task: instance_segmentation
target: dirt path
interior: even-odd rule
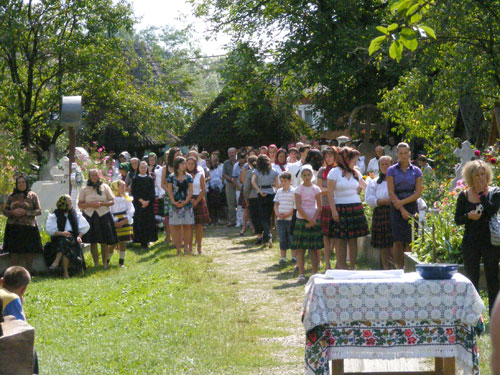
[[[304,285],[297,284],[296,275],[290,262],[291,255],[287,254],[288,262],[286,266],[278,266],[279,256],[279,246],[276,242],[272,249],[256,246],[254,237],[249,235],[240,237],[238,228],[211,227],[205,232],[204,245],[205,252],[211,256],[224,273],[231,275],[238,281],[239,298],[247,307],[257,319],[262,319],[262,327],[273,329],[280,329],[283,333],[283,337],[262,338],[264,342],[275,344],[276,349],[274,353],[279,359],[280,364],[279,368],[262,368],[258,370],[258,374],[304,374],[304,332],[300,317],[304,295]]]

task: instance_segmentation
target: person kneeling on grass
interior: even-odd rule
[[[313,274],[317,273],[318,269],[318,263],[317,250],[323,248],[323,241],[322,234],[318,219],[321,209],[321,189],[316,185],[312,184],[313,170],[310,165],[305,165],[301,167],[302,184],[295,189],[295,202],[297,210],[297,218],[293,234],[292,249],[297,250],[297,263],[299,271],[298,282],[305,282],[305,250],[308,249],[310,254]]]
[[[119,242],[118,245],[111,245],[108,249],[108,266],[116,246],[118,246],[119,252],[119,266],[123,268],[125,259],[127,242],[131,242],[133,239],[133,218],[135,211],[133,204],[133,199],[126,193],[126,185],[124,181],[119,180],[114,182],[110,186],[115,197],[115,201],[113,205],[110,209],[114,222]]]
[[[65,278],[69,278],[68,268],[70,263],[79,271],[85,270],[86,267],[81,246],[82,240],[82,236],[89,231],[90,225],[80,212],[77,212],[72,206],[72,198],[68,195],[62,195],[58,200],[54,212],[48,216],[46,223],[46,231],[51,237],[51,242],[46,245],[44,249],[44,257],[47,265],[51,264],[48,269],[53,272],[59,265],[62,259],[63,274]]]
[[[291,185],[291,174],[287,172],[283,172],[280,177],[282,188],[278,189],[274,199],[274,209],[277,220],[277,226],[279,237],[281,257],[279,264],[283,266],[286,262],[286,251],[290,248],[292,240],[291,226],[295,203],[295,198],[294,194],[295,190]],[[297,250],[292,250],[292,263],[296,263]]]

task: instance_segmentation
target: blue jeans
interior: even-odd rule
[[[292,225],[292,220],[277,220],[277,228],[279,236],[280,248],[281,251],[287,250],[291,248],[292,236],[291,229]]]

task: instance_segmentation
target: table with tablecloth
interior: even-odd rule
[[[430,357],[455,358],[459,366],[468,373],[479,374],[476,334],[485,307],[473,285],[464,275],[456,274],[450,280],[424,280],[416,273],[409,273],[394,277],[372,279],[368,278],[363,279],[335,277],[335,272],[328,275],[313,275],[307,285],[302,318],[306,333],[305,375],[329,375],[329,361],[349,358],[365,359],[423,358]]]

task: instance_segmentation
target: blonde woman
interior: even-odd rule
[[[481,160],[467,162],[462,172],[468,188],[459,194],[455,214],[455,221],[457,225],[465,225],[465,230],[462,242],[462,248],[465,271],[465,275],[469,278],[477,289],[479,288],[480,262],[484,263],[485,274],[486,278],[490,313],[499,290],[498,272],[499,254],[499,247],[492,246],[491,241],[489,223],[490,218],[497,213],[500,206],[500,188],[488,186],[492,179],[492,171],[488,164]]]
[[[127,242],[131,242],[133,239],[133,218],[135,211],[133,204],[133,200],[126,191],[127,187],[125,182],[121,180],[111,183],[111,188],[115,197],[115,201],[110,210],[113,218],[119,242],[117,245],[110,246],[108,250],[109,255],[108,265],[114,251],[115,246],[117,246],[119,250],[119,266],[123,268],[125,259]]]

